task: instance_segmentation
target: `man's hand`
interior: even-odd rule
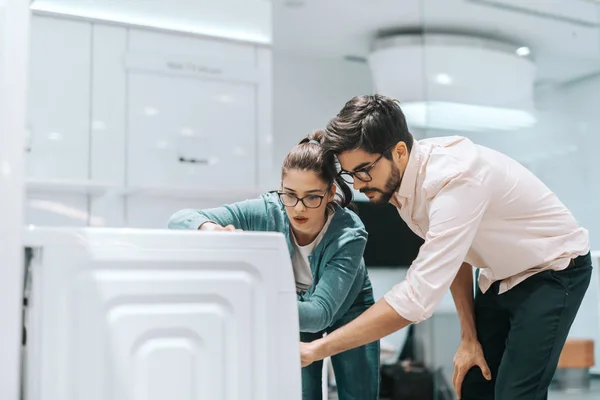
[[[461,394],[462,384],[465,376],[470,369],[475,366],[479,367],[484,377],[488,381],[492,379],[491,373],[486,361],[485,360],[482,348],[479,342],[474,340],[463,340],[460,345],[454,357],[454,367],[453,384],[456,393],[459,400],[461,399]]]
[[[339,328],[322,338],[313,341],[309,343],[301,343],[300,347],[302,367],[309,365],[314,362],[375,341],[380,339],[410,324],[410,322],[402,317],[389,305],[385,299],[381,299],[359,316],[347,324]]]
[[[199,230],[206,231],[244,231],[241,229],[237,229],[232,225],[228,225],[224,227],[215,223],[209,222],[205,222],[207,223],[202,224]]]

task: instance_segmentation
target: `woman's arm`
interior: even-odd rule
[[[267,206],[265,201],[260,198],[230,204],[215,208],[203,210],[184,209],[177,212],[170,217],[168,224],[168,229],[198,229],[205,223],[212,222],[222,226],[232,225],[236,228],[244,230],[261,230],[260,228],[266,226],[267,212]]]
[[[347,298],[349,292],[356,278],[359,269],[363,263],[363,254],[366,244],[366,235],[356,237],[341,246],[334,257],[328,261],[313,293],[298,302],[300,331],[305,332],[318,332],[330,326],[333,322],[334,317]]]

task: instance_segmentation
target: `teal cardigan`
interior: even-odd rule
[[[335,213],[325,235],[309,257],[309,262],[313,277],[313,285],[305,292],[298,294],[299,322],[301,332],[320,332],[339,321],[352,319],[374,303],[372,289],[363,258],[363,254],[367,240],[367,233],[361,220],[351,211],[334,203]],[[170,218],[167,226],[171,229],[197,229],[203,224],[210,221],[225,226],[230,224],[242,230],[280,232],[285,235],[291,258],[294,251],[290,235],[290,223],[284,208],[280,202],[276,193],[267,193],[256,199],[247,200],[212,209],[202,210],[185,209],[177,212]]]

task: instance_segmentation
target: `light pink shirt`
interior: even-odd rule
[[[588,232],[577,223],[573,216],[550,189],[518,162],[496,151],[475,144],[468,139],[454,136],[415,141],[400,188],[392,202],[398,207],[401,217],[416,234],[425,240],[416,259],[409,268],[406,279],[392,288],[385,296],[386,301],[402,316],[409,321],[418,322],[430,317],[447,292],[463,262],[481,268],[479,286],[484,293],[494,281],[501,280],[500,293],[505,292],[535,273],[548,269],[560,270],[567,267],[571,259],[589,252]]]

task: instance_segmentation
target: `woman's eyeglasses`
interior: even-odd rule
[[[328,187],[324,193],[319,195],[313,194],[305,196],[301,198],[292,193],[276,191],[278,195],[280,201],[284,206],[289,207],[294,207],[301,201],[306,208],[317,208],[321,206],[323,199],[327,194],[331,187]]]

